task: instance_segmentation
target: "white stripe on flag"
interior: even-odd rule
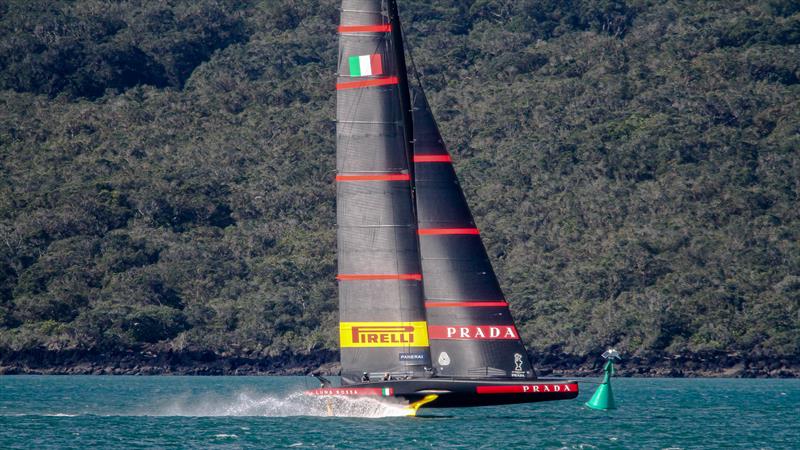
[[[359,63],[361,74],[361,76],[369,76],[373,75],[372,71],[371,62],[371,55],[360,55],[359,58]]]

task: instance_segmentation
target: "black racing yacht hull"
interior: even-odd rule
[[[340,387],[323,387],[304,392],[308,395],[323,396],[368,397],[373,398],[384,397],[398,399],[415,408],[446,408],[502,405],[572,399],[577,397],[579,390],[577,381],[544,379],[528,380],[485,380],[446,378],[421,378],[419,379],[380,381],[356,384]]]

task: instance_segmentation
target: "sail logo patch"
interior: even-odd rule
[[[421,364],[427,364],[429,360],[427,353],[421,352],[415,352],[411,353],[399,353],[399,361],[407,363],[416,364],[416,363]]]
[[[428,329],[430,339],[445,340],[514,340],[519,338],[516,328],[512,325],[481,325],[459,326],[429,326]]]
[[[514,353],[514,365],[515,365],[514,369],[511,373],[511,376],[515,378],[524,378],[526,374],[523,368],[523,358],[522,354],[518,353]]]
[[[369,55],[363,55],[351,56],[348,58],[349,72],[350,77],[361,77],[379,75],[383,75],[383,69],[382,56],[379,54],[373,54]]]
[[[428,346],[427,322],[340,322],[340,347],[424,347]]]

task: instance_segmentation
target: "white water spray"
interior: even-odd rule
[[[283,398],[274,396],[261,396],[250,393],[239,393],[233,398],[180,399],[146,412],[142,415],[161,416],[192,416],[199,417],[232,416],[281,417],[294,416],[330,416],[329,410],[334,417],[346,417],[377,418],[406,416],[408,412],[404,405],[390,403],[373,398],[337,396],[313,396],[300,393],[293,393]]]

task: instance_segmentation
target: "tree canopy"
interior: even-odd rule
[[[593,354],[610,344],[637,355],[725,351],[759,355],[800,355],[800,6],[793,0],[668,0],[411,0],[400,3],[408,44],[524,340],[533,353]],[[337,349],[337,323],[335,274],[334,125],[337,4],[334,0],[193,1],[11,0],[0,5],[0,351],[202,350],[219,355],[264,358]]]

